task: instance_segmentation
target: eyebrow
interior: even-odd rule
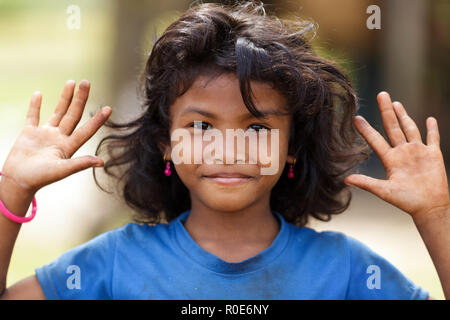
[[[219,117],[213,113],[211,113],[203,109],[198,108],[194,106],[189,106],[181,113],[181,117],[182,116],[189,113],[197,113],[209,118],[213,119],[217,119]],[[262,113],[264,117],[275,115],[288,115],[278,110],[266,110],[262,111],[258,111]],[[240,118],[241,120],[245,120],[253,118],[257,118],[255,116],[250,113],[245,113],[247,114],[243,114]]]

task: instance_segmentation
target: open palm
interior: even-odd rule
[[[84,80],[80,83],[77,93],[73,97],[75,85],[75,81],[67,81],[65,85],[60,99],[51,117],[43,126],[39,127],[39,117],[42,98],[38,91],[32,96],[25,125],[16,140],[2,168],[2,179],[10,179],[25,191],[34,192],[46,185],[64,178],[72,174],[93,166],[103,166],[103,160],[93,156],[83,156],[71,159],[72,155],[102,126],[112,112],[110,107],[104,107],[82,126],[74,131],[81,118],[89,93],[90,85],[88,81]]]
[[[377,96],[384,127],[392,146],[361,116],[355,117],[355,122],[358,129],[378,156],[386,169],[387,180],[381,180],[358,174],[353,174],[345,178],[345,182],[368,191],[415,217],[428,214],[436,209],[450,206],[447,177],[442,153],[440,149],[440,138],[436,118],[428,117],[426,124],[427,128],[427,144],[423,144],[420,132],[415,123],[408,115],[402,104],[398,102],[392,103],[389,94],[382,92]]]

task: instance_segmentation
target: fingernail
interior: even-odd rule
[[[102,114],[104,115],[108,115],[110,112],[111,109],[112,111],[111,107],[107,106],[106,106],[102,108]]]
[[[398,110],[399,112],[404,111],[401,109],[403,109],[400,103],[401,102],[396,101],[392,103],[394,104],[393,105],[394,109]]]
[[[366,123],[365,119],[361,116],[357,115],[359,116],[355,116],[355,117],[359,123],[364,124]]]
[[[80,83],[80,88],[87,88],[89,85],[89,81],[87,80],[82,80]]]
[[[103,163],[97,163],[93,166],[95,167],[99,167],[103,166]]]

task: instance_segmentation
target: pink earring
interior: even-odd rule
[[[166,163],[166,167],[164,171],[164,173],[166,176],[170,176],[171,174],[170,165],[170,161],[167,161]],[[163,161],[165,161],[165,156],[164,154]]]
[[[291,164],[289,169],[288,176],[289,179],[293,179],[295,175],[294,174],[293,167],[295,164],[296,160],[295,158],[293,164]]]

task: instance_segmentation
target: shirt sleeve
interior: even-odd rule
[[[115,243],[114,236],[117,232],[108,231],[79,246],[73,248],[67,251],[50,263],[42,266],[35,269],[36,276],[47,299],[52,300],[79,300],[112,299],[111,284],[114,261]]]
[[[384,300],[415,300],[428,299],[429,292],[416,285],[387,260],[379,255],[361,242],[351,237],[347,236],[347,240],[350,258],[350,275],[349,284],[347,292],[347,299],[356,300],[369,300],[373,299]]]

